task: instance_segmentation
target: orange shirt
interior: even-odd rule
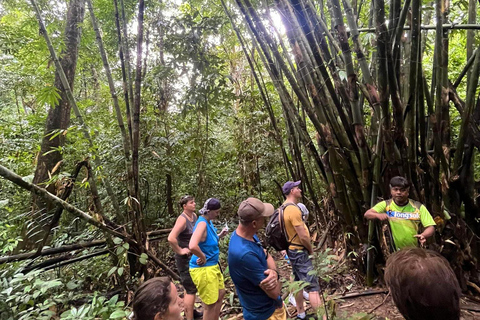
[[[303,226],[309,239],[310,237],[310,233],[302,218],[302,214],[300,209],[295,205],[288,205],[284,210],[284,215],[285,227],[288,237],[289,242],[292,242],[288,249],[295,250],[300,249],[304,249],[304,247],[301,243],[300,238],[299,238],[295,229],[295,226]]]

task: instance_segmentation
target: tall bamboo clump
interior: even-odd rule
[[[458,260],[456,270],[459,275],[474,264],[470,247],[476,248],[475,241],[466,243],[466,235],[478,234],[480,228],[475,218],[479,217],[479,206],[473,199],[473,184],[466,181],[473,176],[473,148],[480,146],[475,142],[480,135],[476,128],[480,114],[474,106],[479,104],[476,93],[480,55],[469,54],[471,68],[466,101],[459,101],[456,88],[462,79],[456,79],[454,87],[448,76],[448,0],[436,0],[437,24],[435,42],[435,55],[432,80],[429,87],[422,59],[427,41],[421,31],[422,11],[421,2],[417,0],[391,0],[388,12],[384,0],[375,0],[368,9],[364,3],[334,0],[314,3],[310,0],[276,0],[272,5],[253,3],[248,0],[236,0],[236,6],[240,11],[251,42],[263,64],[263,69],[249,61],[256,78],[266,69],[280,98],[288,132],[287,139],[297,142],[316,165],[318,173],[325,181],[345,231],[356,235],[352,250],[359,243],[368,243],[373,233],[373,222],[368,231],[363,220],[363,213],[381,198],[389,198],[388,182],[392,176],[403,175],[413,182],[410,196],[423,202],[441,225],[440,230],[446,225],[438,244],[455,243],[449,252],[443,252],[451,261]],[[370,11],[371,25],[375,27],[375,53],[366,52],[359,39],[358,16],[363,4],[363,11]],[[461,108],[462,121],[458,143],[453,143],[451,135],[449,101],[456,101]],[[267,18],[270,10],[276,10],[282,18],[285,35],[273,32]],[[249,51],[231,13],[237,8],[224,6],[247,55]],[[306,121],[299,112],[298,106],[308,116],[309,124],[314,127],[317,134],[316,144],[311,140]],[[460,217],[462,203],[470,230]],[[453,217],[446,223],[445,210]],[[257,81],[258,86],[265,91],[265,85]],[[268,99],[264,98],[265,104],[270,110]]]

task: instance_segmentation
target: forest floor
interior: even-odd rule
[[[394,320],[402,320],[404,319],[396,307],[390,295],[386,292],[365,296],[360,296],[352,298],[337,300],[335,307],[336,317],[333,319],[365,320],[369,319],[374,320],[381,320],[385,319]],[[462,308],[461,315],[461,320],[473,320],[480,319],[480,303],[475,303],[466,298],[462,298],[461,303]],[[241,309],[236,307],[232,308],[225,304],[222,308],[221,318],[229,320],[243,320]],[[288,319],[294,319],[296,311],[295,307],[288,303],[287,304]],[[477,311],[463,309],[463,308],[472,309],[476,309]],[[309,306],[307,301],[307,311]],[[386,289],[384,288],[376,288],[379,289]],[[228,297],[228,289],[227,294]]]
[[[384,319],[395,320],[404,319],[396,307],[390,294],[382,281],[376,278],[374,287],[370,288],[365,286],[364,273],[350,265],[351,261],[346,256],[344,247],[339,242],[335,242],[332,250],[327,248],[323,256],[319,256],[315,264],[317,270],[321,268],[320,284],[326,295],[326,302],[330,315],[333,309],[335,317],[328,320],[380,320]],[[233,283],[227,272],[224,272],[226,293],[221,310],[221,320],[243,320],[242,310],[235,292]],[[288,302],[288,291],[294,281],[291,277],[291,265],[278,253],[274,253],[273,256],[276,262],[279,273],[284,282],[282,290],[282,297],[286,304],[287,310],[287,319],[295,319],[296,313],[296,308]],[[461,320],[467,320],[480,319],[480,298],[477,291],[474,296],[468,295],[461,298]],[[181,297],[184,289],[178,284]],[[307,314],[311,305],[306,301]],[[173,258],[169,264],[175,269]],[[198,298],[197,308],[201,309],[201,304]],[[226,257],[221,257],[220,261],[227,261]],[[328,261],[323,264],[317,261]],[[229,269],[224,265],[224,270]],[[312,240],[316,239],[315,235]]]
[[[335,310],[335,320],[365,320],[369,319],[376,320],[386,319],[393,320],[399,320],[404,319],[394,304],[392,297],[384,286],[380,284],[372,288],[367,288],[363,286],[363,279],[359,278],[356,271],[343,269],[344,271],[334,276],[327,286],[327,304],[331,310]],[[221,319],[226,320],[243,320],[242,311],[234,291],[234,286],[228,275],[225,280],[226,293],[221,314]],[[462,312],[461,319],[466,320],[471,320],[480,319],[480,299],[474,298],[463,297],[461,301]],[[276,256],[279,270],[282,278],[287,280],[290,279],[291,267],[285,261]],[[296,313],[295,307],[286,301],[287,313],[287,319],[295,319]],[[288,294],[286,287],[282,290],[284,301]],[[196,307],[201,308],[201,304],[199,299]],[[306,302],[307,312],[310,307],[308,302]],[[181,285],[178,291],[183,292]]]

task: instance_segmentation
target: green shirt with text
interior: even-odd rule
[[[414,200],[409,199],[409,202],[404,206],[398,206],[393,200],[383,201],[375,205],[372,209],[379,213],[386,213],[389,217],[389,222],[396,249],[399,250],[406,247],[412,247],[417,246],[417,239],[414,235],[418,234],[420,224],[425,228],[429,226],[434,226],[435,222],[429,212],[424,205],[420,205],[418,209],[414,204]]]

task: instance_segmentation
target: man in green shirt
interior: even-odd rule
[[[416,201],[408,198],[410,186],[409,182],[404,177],[396,176],[391,179],[390,184],[390,190],[392,199],[380,202],[370,209],[364,214],[365,218],[369,220],[377,219],[383,221],[388,220],[391,230],[396,250],[399,250],[406,247],[412,247],[417,246],[417,240],[422,245],[425,243],[427,238],[431,237],[434,233],[435,222],[425,206]],[[419,235],[418,233],[421,224],[424,229]]]

